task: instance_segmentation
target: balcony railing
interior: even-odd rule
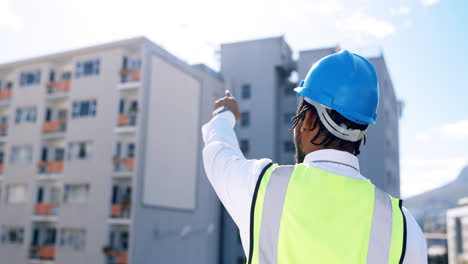
[[[140,69],[136,69],[132,70],[128,69],[122,69],[120,72],[121,77],[121,81],[122,83],[131,82],[140,81]]]
[[[35,211],[34,211],[36,215],[49,215],[54,216],[52,215],[57,215],[58,205],[58,203],[36,203],[35,207]]]
[[[127,264],[128,262],[128,252],[126,251],[121,251],[112,250],[104,252],[107,257],[107,264]]]
[[[44,133],[63,132],[66,130],[66,120],[62,119],[58,120],[50,121],[46,121],[43,126],[43,131]]]
[[[55,258],[55,246],[31,246],[30,249],[30,257],[31,259],[50,260],[54,260]]]
[[[113,158],[114,167],[114,171],[118,172],[127,171],[133,171],[134,169],[134,158],[120,158],[116,157],[118,158]]]
[[[53,94],[59,92],[67,92],[70,90],[71,82],[70,80],[59,80],[61,81],[48,82],[46,86],[48,95],[49,94]]]
[[[12,95],[12,90],[11,88],[9,89],[1,90],[0,93],[0,100],[10,99]]]
[[[64,162],[62,161],[41,161],[38,163],[38,167],[39,173],[59,173],[63,172]]]
[[[7,130],[8,126],[5,124],[0,124],[0,136],[6,136],[7,134]]]
[[[120,203],[122,204],[113,204],[111,208],[111,217],[114,218],[129,218],[130,216],[130,206],[129,202],[128,204]]]
[[[118,121],[117,125],[120,126],[134,126],[136,125],[137,115],[135,114],[126,114],[120,113],[118,117]]]

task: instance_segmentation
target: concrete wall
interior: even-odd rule
[[[119,49],[112,49],[74,57],[71,62],[73,66],[77,62],[100,58],[100,74],[73,79],[68,102],[69,116],[66,135],[66,142],[92,141],[92,157],[88,160],[65,161],[63,184],[90,184],[88,200],[87,204],[81,205],[61,204],[59,211],[58,226],[69,228],[82,228],[86,230],[86,245],[84,251],[63,250],[58,248],[56,261],[59,263],[66,262],[70,264],[88,262],[104,263],[105,259],[101,248],[108,243],[108,228],[107,219],[109,218],[112,177],[112,158],[114,146],[115,135],[114,131],[117,121],[119,92],[116,87],[119,80],[119,72],[121,65],[123,51]],[[71,114],[73,101],[96,99],[97,104],[96,116],[72,119]]]
[[[137,149],[139,155],[136,188],[137,197],[134,206],[131,247],[131,263],[161,262],[182,263],[218,263],[220,205],[204,174],[201,158],[202,148],[201,125],[208,120],[211,114],[212,103],[216,97],[222,94],[222,82],[202,75],[205,73],[196,70],[168,54],[156,45],[148,44],[145,51],[143,66],[145,77],[143,81],[143,89],[140,95],[141,107],[141,129],[138,134],[139,142]],[[143,180],[158,171],[149,171],[145,164],[156,159],[162,159],[175,169],[182,168],[188,164],[195,162],[196,168],[191,176],[195,187],[194,198],[191,191],[179,193],[190,195],[185,199],[192,199],[194,203],[194,209],[149,205],[143,202],[142,191],[147,183]],[[181,133],[195,133],[198,142],[194,153],[184,153],[185,146],[174,135],[164,139],[172,145],[171,147],[177,156],[170,155],[171,149],[156,149],[149,137],[157,137],[159,130],[152,129],[148,122],[151,115],[157,115],[163,124],[169,125],[168,132],[180,129],[177,125],[164,120],[170,119],[182,122],[187,119],[188,112],[195,109],[185,109],[185,105],[191,105],[194,101],[198,107],[199,118],[197,121],[193,128],[181,129]],[[188,97],[184,98],[181,94],[189,93],[190,89],[199,89],[201,95],[197,98]],[[150,112],[156,99],[165,111]],[[178,195],[178,189],[169,189],[174,195]],[[179,95],[172,97],[163,89]],[[164,95],[164,101],[152,95]],[[152,157],[145,156],[151,149]],[[155,191],[159,188],[154,186]]]

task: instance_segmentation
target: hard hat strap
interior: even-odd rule
[[[327,111],[327,107],[308,98],[304,96],[304,100],[312,105],[316,108],[318,115],[322,123],[330,133],[339,138],[347,141],[356,142],[363,138],[367,130],[367,127],[365,130],[353,129],[349,129],[341,126],[336,123],[330,116]]]

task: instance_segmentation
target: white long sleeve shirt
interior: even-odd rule
[[[246,159],[240,149],[234,129],[235,123],[235,118],[231,111],[226,111],[217,115],[202,127],[202,133],[205,144],[203,151],[203,158],[205,170],[208,178],[221,201],[239,228],[244,253],[248,256],[250,227],[250,209],[256,182],[263,168],[270,163],[271,159]],[[305,165],[321,169],[345,177],[357,179],[367,179],[359,173],[359,163],[357,157],[347,152],[334,150],[319,150],[307,154],[304,160]],[[427,252],[426,241],[420,228],[412,215],[407,209],[403,208],[407,224],[407,240],[404,264],[427,264]]]

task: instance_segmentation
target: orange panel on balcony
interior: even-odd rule
[[[131,71],[127,69],[123,69],[121,70],[120,71],[120,75],[125,75],[129,73]]]
[[[139,81],[140,79],[140,70],[134,70],[131,72],[131,76],[130,76],[132,81]]]
[[[58,204],[56,203],[37,203],[35,206],[35,214],[40,215],[51,215],[54,208],[58,206]]]
[[[7,126],[6,124],[0,124],[0,135],[6,132]]]
[[[118,264],[127,264],[128,260],[128,253],[126,252],[119,252],[118,255]]]
[[[124,165],[127,170],[133,170],[134,168],[134,158],[126,158],[124,161]]]
[[[0,99],[9,99],[12,95],[12,89],[8,89],[0,91]]]
[[[39,248],[39,252],[38,254],[40,259],[55,259],[55,247],[48,246],[44,246]]]
[[[2,164],[0,164],[0,174],[2,174],[4,169],[4,165]]]
[[[58,173],[63,172],[64,161],[52,161],[47,163],[47,172],[50,173]]]
[[[120,217],[122,213],[122,205],[118,204],[113,204],[111,208],[111,216],[114,217]]]
[[[63,123],[65,123],[65,120],[57,120],[53,121],[46,121],[43,126],[43,132],[45,133],[58,131],[60,130]]]
[[[70,90],[70,86],[71,82],[70,80],[62,80],[55,83],[55,91],[58,92],[64,91],[68,91]]]
[[[124,114],[119,114],[118,121],[118,125],[120,126],[127,125],[128,121],[128,117]]]

